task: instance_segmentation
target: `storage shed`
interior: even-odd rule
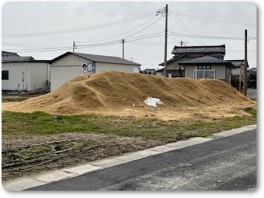
[[[10,52],[2,51],[2,91],[32,91],[38,89],[48,88],[49,76],[50,76],[49,65],[50,67],[49,61],[45,60],[36,60],[30,56],[20,56],[15,53]]]
[[[89,54],[81,53],[67,52],[59,56],[51,61],[51,91],[61,86],[61,85],[75,77],[76,77],[85,73],[96,73],[104,71],[116,71],[132,73],[139,73],[140,64],[118,57],[98,55]]]

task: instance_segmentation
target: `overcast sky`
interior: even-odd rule
[[[179,45],[182,40],[184,45],[188,46],[205,45],[226,45],[226,54],[225,59],[244,59],[244,32],[247,28],[249,37],[248,46],[248,58],[250,67],[256,67],[257,17],[257,7],[254,3],[242,2],[180,2],[176,1],[166,2],[157,1],[153,2],[90,2],[92,1],[82,2],[11,2],[7,1],[2,7],[2,50],[16,52],[22,56],[32,56],[36,59],[52,59],[68,51],[72,51],[73,41],[77,42],[75,52],[104,55],[117,56],[122,57],[122,46],[121,39],[125,39],[125,58],[141,64],[146,68],[157,68],[158,64],[164,61],[164,41],[165,17],[160,14],[156,16],[156,12],[163,9],[167,3],[169,7],[168,28],[168,60],[172,57],[171,51],[175,45]]]

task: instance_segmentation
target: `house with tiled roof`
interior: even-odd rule
[[[187,77],[196,79],[205,78],[209,78],[222,80],[230,84],[231,82],[232,69],[234,66],[231,61],[224,60],[225,53],[226,53],[225,49],[225,45],[214,45],[212,46],[175,46],[172,51],[173,57],[167,61],[167,72],[168,76],[175,77]],[[164,69],[160,69],[157,74],[163,74]],[[160,66],[164,66],[164,63],[161,63]]]

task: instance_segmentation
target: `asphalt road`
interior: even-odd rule
[[[256,156],[257,151],[256,146],[256,129],[236,135],[180,149],[119,165],[65,180],[29,189],[27,190],[42,191],[74,191],[78,190],[93,191],[182,191],[236,191],[255,190],[257,179],[257,173],[256,169],[257,165]]]

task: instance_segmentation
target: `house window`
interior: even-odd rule
[[[208,78],[215,79],[215,70],[194,70],[193,73],[193,78],[195,79]]]
[[[2,73],[2,80],[9,80],[9,71],[7,70],[3,70]]]

